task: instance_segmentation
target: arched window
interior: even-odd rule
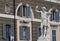
[[[21,5],[18,10],[18,16],[23,17],[30,18],[30,12],[31,14],[30,7],[31,6]]]
[[[51,16],[50,20],[53,21],[59,22],[59,14],[60,12],[55,10],[53,10]]]

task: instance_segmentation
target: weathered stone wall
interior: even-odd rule
[[[36,15],[35,8],[37,4],[39,7],[39,11],[43,5],[44,6],[48,8],[47,9],[51,8],[55,8],[56,10],[56,8],[60,9],[60,4],[51,2],[49,2],[42,0],[20,0],[22,1],[18,0],[15,0],[15,9],[18,5],[18,4],[22,3],[20,2],[27,4],[28,4],[32,7],[34,15],[35,15],[35,18],[40,18],[40,16],[38,14],[39,17],[36,17]],[[10,13],[7,14],[13,14],[13,0],[0,0],[0,13],[6,14],[5,13],[5,4],[7,3],[10,7]]]
[[[39,22],[32,22],[32,41],[37,41],[37,27],[41,26],[41,23]]]
[[[60,10],[60,4],[49,2],[42,0],[20,0],[22,1],[18,0],[15,0],[15,10],[16,8],[18,5],[18,4],[22,2],[22,3],[29,4],[31,7],[33,11],[34,15],[34,17],[40,19],[40,13],[39,15],[36,11],[35,13],[35,8],[37,4],[39,6],[39,10],[42,9],[40,8],[44,6],[48,8],[47,9],[51,8],[55,8],[56,10],[56,8]],[[11,10],[10,9],[10,13],[7,14],[13,14],[13,0],[0,0],[0,13],[6,14],[5,11],[5,3],[9,3],[7,4],[9,5]],[[14,22],[12,19],[10,19],[0,18],[0,41],[8,41],[2,38],[2,25],[3,23],[7,23],[10,24]],[[36,41],[37,40],[36,35],[36,29],[38,25],[39,27],[40,23],[38,22],[32,22],[32,32],[33,30],[32,36],[33,34],[32,39],[33,37],[32,41]]]
[[[11,19],[1,18],[0,19],[0,41],[8,41],[8,39],[4,39],[3,36],[3,24],[13,24],[14,22],[15,21]]]

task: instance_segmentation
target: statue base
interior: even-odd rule
[[[51,41],[50,38],[46,37],[41,37],[43,36],[39,37],[37,41]]]

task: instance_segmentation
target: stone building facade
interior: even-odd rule
[[[51,39],[50,37],[51,40],[49,41],[59,41],[60,39],[60,31],[59,33],[60,29],[60,3],[52,2],[44,0],[15,0],[15,15],[16,19],[15,17],[16,21],[16,37],[17,39],[15,40],[20,41],[38,41],[39,38],[41,34],[41,20],[42,22],[41,17],[41,13],[35,11],[36,9],[37,4],[39,6],[38,10],[41,10],[41,7],[46,7],[47,8],[47,12],[51,7],[53,9],[52,12],[50,20],[50,29],[49,27],[50,31],[50,35]],[[14,9],[13,4],[13,0],[0,0],[0,41],[9,41],[10,37],[13,36],[14,36],[14,18],[13,7]],[[41,40],[40,39],[40,41],[41,41]],[[45,39],[45,41],[46,41],[46,40]]]

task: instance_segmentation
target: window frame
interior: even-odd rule
[[[10,36],[13,36],[14,37],[14,30],[12,30],[12,27],[14,29],[14,25],[13,24],[3,24],[2,26],[4,27],[2,29],[3,29],[3,32],[2,32],[3,35],[2,35],[3,37],[2,37],[3,39],[9,39],[10,38]],[[8,29],[10,34],[8,35],[7,31],[8,32],[7,29]],[[9,27],[9,28],[8,27]],[[12,33],[13,32],[13,33]],[[8,36],[7,36],[8,35]]]
[[[59,11],[57,12],[56,10],[52,10],[52,12],[50,20],[52,21],[59,22],[59,20],[56,20],[56,16],[57,18],[56,14],[58,13],[59,15]]]
[[[20,40],[30,40],[30,27],[28,26],[20,26],[19,28],[20,28],[19,32],[20,34],[19,33]],[[28,36],[27,35],[27,31],[25,31],[25,37],[22,31],[22,35],[21,32],[21,28],[23,32],[23,28],[27,27],[26,28],[26,29],[29,28],[29,38],[27,38]]]
[[[31,7],[29,5],[22,5],[19,7],[19,9],[18,9],[18,15],[20,15],[20,17],[23,17],[23,18],[30,18],[31,17]],[[19,11],[21,11],[20,14]],[[19,9],[21,9],[19,10]],[[24,6],[25,6],[25,7]],[[29,11],[28,11],[29,10]],[[29,13],[28,12],[29,12]]]
[[[56,26],[52,26],[52,30],[55,30],[56,31],[56,35],[57,37],[57,30]],[[58,37],[54,38],[56,39],[56,41],[57,41],[57,38]],[[52,41],[53,41],[53,37],[52,37]],[[50,34],[52,35],[52,33]],[[55,35],[53,36],[55,37]]]
[[[55,41],[56,41],[56,36],[57,35],[53,35],[53,31],[52,34],[52,41],[54,41],[55,38]],[[54,31],[55,30],[55,34],[56,34],[56,29],[55,29],[51,30]]]

